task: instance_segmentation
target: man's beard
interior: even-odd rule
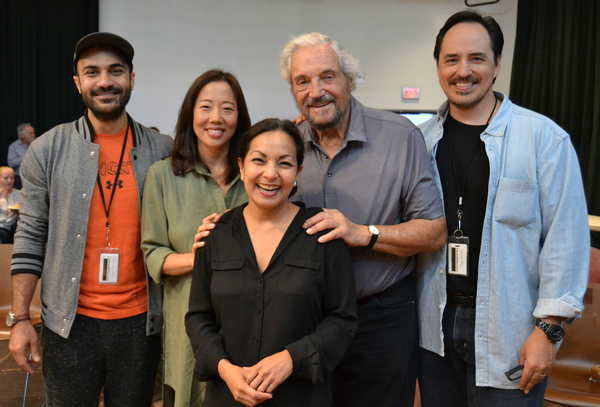
[[[116,121],[123,113],[131,95],[131,87],[129,86],[123,89],[113,86],[106,88],[99,88],[93,89],[88,93],[82,93],[82,101],[98,120],[104,122]],[[108,107],[96,102],[93,97],[104,92],[115,92],[117,96],[116,100],[117,104],[109,110],[106,110]]]
[[[336,127],[339,123],[342,117],[345,115],[346,111],[341,111],[338,104],[336,99],[329,94],[326,94],[321,97],[317,99],[309,98],[308,97],[303,106],[304,110],[302,113],[307,121],[311,126],[313,128],[319,131],[322,131],[327,129]],[[333,102],[335,105],[335,111],[331,119],[326,122],[316,122],[314,118],[310,113],[310,106],[315,105],[322,104],[320,103]]]
[[[479,94],[476,92],[469,94],[458,94],[461,95],[457,98],[448,98],[450,103],[451,104],[460,109],[469,109],[474,107],[478,105],[485,97],[488,93],[493,84],[487,89],[485,93]],[[461,82],[466,82],[475,83],[479,86],[481,86],[482,82],[481,80],[474,80],[472,75],[467,77],[468,78],[454,80],[454,83]]]

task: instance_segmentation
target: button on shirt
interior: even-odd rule
[[[205,248],[197,251],[193,273],[189,311],[186,317],[186,326],[197,361],[195,368],[196,378],[208,381],[205,403],[221,406],[237,406],[226,384],[219,378],[217,368],[219,361],[224,358],[239,366],[252,366],[262,359],[284,349],[288,350],[293,362],[293,374],[274,391],[273,405],[290,406],[321,406],[331,399],[330,373],[341,359],[354,334],[357,325],[355,291],[349,254],[344,243],[339,239],[323,244],[317,241],[318,235],[310,236],[301,227],[307,218],[319,212],[318,208],[301,208],[284,235],[266,269],[260,273],[242,212],[244,205],[225,214],[207,239]]]
[[[583,308],[582,300],[587,284],[590,245],[586,204],[578,160],[567,133],[546,117],[515,105],[504,94],[494,92],[503,105],[481,136],[490,164],[489,189],[479,259],[475,331],[476,385],[510,389],[518,388],[519,382],[509,382],[503,373],[518,364],[519,351],[533,330],[536,318],[558,316],[571,320],[579,315]],[[420,346],[440,355],[444,354],[441,321],[446,301],[446,275],[438,271],[446,269],[446,247],[436,253],[420,253],[417,285],[419,300]],[[438,111],[438,115],[421,126],[434,167],[437,185],[441,189],[438,170],[433,159],[443,132],[443,122],[449,109],[446,102]]]
[[[317,135],[306,121],[299,126],[305,146],[304,168],[298,179],[298,194],[291,199],[304,202],[308,206],[337,209],[354,223],[361,225],[393,225],[415,219],[433,220],[443,215],[443,209],[421,132],[407,119],[399,115],[365,107],[352,97],[349,128],[339,151],[331,159],[318,143]],[[415,257],[402,257],[362,248],[350,248],[356,281],[358,298],[381,292],[396,281],[409,275],[416,267]]]

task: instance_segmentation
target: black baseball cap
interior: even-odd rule
[[[94,46],[105,46],[113,48],[120,52],[120,53],[129,65],[131,70],[133,70],[133,65],[132,61],[134,54],[134,50],[131,44],[126,40],[118,35],[106,32],[96,32],[87,35],[80,39],[75,48],[73,63],[74,72],[77,74],[77,63],[83,53]]]

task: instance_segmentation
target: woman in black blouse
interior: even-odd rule
[[[294,192],[297,178],[302,169],[303,145],[299,132],[291,122],[267,118],[250,128],[241,139],[239,167],[250,202],[224,214],[206,241],[205,247],[197,251],[193,273],[189,312],[186,316],[186,327],[196,356],[195,375],[199,380],[208,381],[203,406],[253,406],[264,402],[264,406],[331,406],[331,372],[342,357],[356,330],[356,294],[349,251],[340,239],[323,244],[316,241],[321,234],[310,236],[302,229],[303,221],[322,210],[291,203],[288,198]]]

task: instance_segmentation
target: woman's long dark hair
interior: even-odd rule
[[[236,78],[230,73],[215,69],[204,73],[195,80],[188,90],[180,109],[176,129],[173,152],[171,158],[173,172],[177,176],[182,176],[195,168],[196,164],[204,164],[199,154],[198,147],[198,140],[193,128],[194,114],[194,109],[198,95],[205,86],[212,82],[224,82],[229,84],[236,99],[238,114],[237,126],[234,134],[229,142],[227,158],[227,172],[225,181],[228,185],[239,173],[237,162],[239,147],[239,142],[243,133],[250,127],[251,123],[245,99],[240,85]]]

